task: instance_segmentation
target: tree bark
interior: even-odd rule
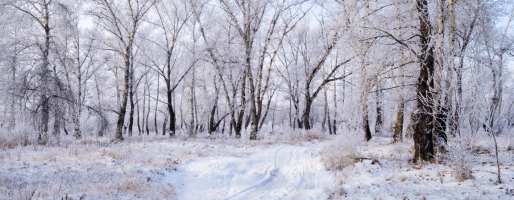
[[[428,11],[428,4],[426,0],[417,0],[416,8],[419,16],[419,21],[420,43],[421,49],[419,57],[420,67],[420,73],[418,78],[417,93],[417,105],[418,111],[415,116],[414,133],[413,137],[414,139],[414,145],[415,151],[414,160],[428,161],[434,157],[434,144],[432,130],[434,125],[433,122],[432,107],[434,99],[430,89],[434,87],[434,82],[433,78],[434,68],[433,47],[430,46],[430,21]]]
[[[159,100],[160,92],[159,94],[160,84],[160,78],[157,78],[157,89],[155,105],[154,114],[154,124],[156,135],[159,135],[157,120],[157,113]]]
[[[333,131],[332,131],[335,136],[337,133],[337,127],[336,123],[337,117],[337,100],[336,96],[337,92],[336,87],[336,82],[334,82],[334,92],[333,96],[334,104],[334,114],[332,126],[333,126]],[[343,73],[345,73],[345,69],[344,68]],[[344,94],[344,91],[343,92]]]
[[[190,118],[191,116],[190,123],[189,132],[189,136],[192,137],[196,135],[195,119],[194,104],[194,90],[195,84],[194,86],[195,78],[195,74],[193,70],[192,77],[190,87],[190,97],[189,101],[190,105]]]
[[[141,135],[141,131],[142,131],[140,123],[141,123],[140,107],[138,93],[135,94],[136,98],[136,102],[137,116],[137,120],[138,134]],[[144,95],[143,93],[143,97],[144,99]]]
[[[169,117],[169,130],[170,132],[169,134],[172,138],[175,134],[175,126],[176,120],[175,113],[172,106],[172,91],[171,84],[168,79],[166,82],[167,88],[167,105]],[[168,73],[169,75],[170,73],[170,68]],[[165,133],[166,132],[162,133],[165,134]]]
[[[149,98],[148,96],[147,100],[148,98],[147,107],[148,105],[147,110],[147,111],[145,119],[146,121],[145,126],[147,135],[149,135],[149,117],[151,110],[151,100],[150,98],[151,94],[150,87],[148,83],[148,76],[144,77],[146,78],[146,85],[147,89]]]
[[[135,92],[136,88],[134,88],[134,69],[132,57],[131,55],[131,63],[130,68],[131,68],[130,72],[129,83],[129,91],[130,109],[129,116],[128,135],[131,136],[132,136],[133,127],[134,115],[135,107],[133,98],[134,94],[134,90]]]
[[[150,95],[147,95],[147,87],[144,87],[143,85],[143,91],[142,108],[142,118],[141,123],[142,125],[140,130],[139,135],[143,134],[145,131],[144,132],[145,125],[146,103],[146,97]],[[138,128],[139,126],[139,120],[138,122]]]
[[[382,130],[383,123],[382,119],[383,119],[381,100],[381,93],[379,85],[381,84],[377,83],[376,101],[376,111],[377,117],[376,115],[375,130],[375,134],[380,134]]]
[[[404,108],[405,104],[403,99],[401,99],[401,102],[398,108],[398,109],[395,126],[394,128],[393,143],[397,143],[403,141],[403,134],[402,136],[404,117]]]
[[[362,124],[365,135],[366,142],[372,139],[372,137],[369,125],[369,115],[367,103],[367,97],[366,99],[367,94],[363,94],[367,92],[364,91],[361,95],[362,114]]]

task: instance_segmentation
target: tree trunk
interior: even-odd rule
[[[128,95],[129,85],[129,81],[130,67],[129,69],[130,64],[129,59],[125,60],[124,81],[124,87],[122,100],[120,110],[118,113],[118,117],[116,133],[116,139],[119,140],[123,140],[123,134],[122,136],[124,125],[124,120],[126,112],[127,101]],[[130,49],[127,48],[127,51],[130,52]]]
[[[60,111],[60,108],[56,108],[54,111],[54,126],[53,135],[56,136],[60,135],[61,124],[62,120],[61,119],[62,115]]]
[[[446,132],[447,126],[446,122],[448,114],[449,115],[448,111],[448,107],[445,106],[447,105],[441,105],[443,106],[439,106],[436,117],[435,132],[437,138],[440,142],[444,142],[444,144],[447,144],[447,137]],[[445,102],[449,101],[449,95],[448,93],[446,99],[445,97]],[[442,144],[437,144],[440,145],[444,145]]]
[[[443,92],[441,88],[442,84],[441,83],[442,81],[443,71],[445,67],[445,62],[443,54],[442,44],[444,40],[444,0],[439,1],[438,32],[441,41],[437,43],[437,50],[438,64],[436,68],[437,71],[435,75],[431,75],[436,79],[436,86],[434,93],[434,114],[435,118],[433,119],[434,129],[432,133],[435,138],[436,145],[442,145],[447,143],[447,138],[445,133],[446,129],[446,122],[448,114],[446,104],[450,102],[446,100],[450,99],[450,93],[448,92],[446,94],[445,100],[442,106],[440,100],[443,95]],[[448,73],[448,79],[451,79],[451,73]],[[446,91],[448,91],[449,91],[449,83]]]
[[[324,100],[324,108],[322,124],[322,131],[325,132],[325,125],[328,117],[328,121],[329,125],[328,124],[329,133],[332,134],[330,124],[330,119],[328,111],[328,106],[327,91],[326,87],[323,88]]]
[[[167,70],[166,82],[167,90],[167,103],[169,118],[169,129],[170,133],[169,133],[171,137],[175,136],[175,132],[176,120],[175,113],[173,109],[172,102],[172,96],[171,77],[171,60],[172,52],[168,51],[167,54],[167,62],[166,66]],[[165,133],[164,131],[163,136]]]
[[[132,62],[131,67],[129,87],[129,91],[130,109],[129,116],[128,135],[131,136],[132,136],[134,116],[135,107],[133,98],[134,94],[134,89],[135,91],[134,85],[133,64]]]
[[[360,103],[362,107],[362,125],[365,135],[366,142],[372,139],[372,137],[369,125],[369,114],[367,102],[368,90],[368,80],[365,80],[364,87],[363,91],[362,91],[360,99]]]
[[[292,127],[294,131],[294,125],[295,123],[293,118],[292,120],[292,99],[293,98],[289,99],[289,114],[288,112],[289,116],[289,122],[291,129]]]
[[[140,123],[141,122],[140,107],[138,93],[135,94],[136,98],[136,102],[137,116],[137,120],[138,134],[141,135],[141,131],[142,131]],[[143,97],[144,99],[144,95],[143,93]]]
[[[151,110],[151,98],[150,100],[151,93],[150,88],[148,82],[147,75],[146,78],[148,95],[150,97],[146,98],[148,99],[147,107],[147,111],[145,119],[146,121],[145,126],[147,135],[149,135],[149,117]]]
[[[217,105],[217,98],[212,108],[210,113],[209,124],[209,130],[208,130],[210,135],[212,135],[212,133],[216,131],[215,122],[214,118],[215,116]]]
[[[241,93],[241,104],[242,104],[240,112],[238,116],[238,119],[236,124],[235,125],[235,133],[237,138],[241,137],[241,133],[243,122],[244,115],[246,106],[245,87],[246,89],[246,76],[243,76],[242,82]],[[246,72],[242,73],[245,74],[246,74]]]
[[[157,113],[159,100],[160,92],[159,94],[160,84],[160,79],[158,76],[157,81],[158,79],[157,86],[156,99],[155,103],[154,116],[154,124],[156,135],[159,135],[157,120]]]
[[[171,87],[169,81],[167,83],[167,103],[169,118],[169,129],[170,133],[169,133],[172,138],[175,134],[175,121],[176,123],[175,113],[172,106],[172,94]],[[162,133],[165,134],[165,133],[166,132]]]
[[[372,137],[369,125],[369,121],[368,116],[369,116],[368,112],[367,105],[364,105],[363,110],[363,129],[365,133],[365,137],[366,141],[368,141],[372,139]]]
[[[401,102],[398,108],[398,109],[395,126],[394,128],[393,143],[397,143],[403,141],[403,136],[402,131],[403,131],[404,113],[404,108],[405,104],[403,99],[401,99]]]
[[[381,133],[382,128],[383,124],[383,119],[381,100],[381,93],[379,85],[381,84],[377,83],[376,101],[376,111],[377,117],[376,115],[375,129],[375,133],[376,135]]]
[[[216,75],[214,78],[215,97],[212,109],[211,110],[209,122],[209,134],[211,135],[215,132],[219,125],[219,124],[221,121],[221,119],[219,119],[219,110],[218,113],[218,118],[220,121],[217,122],[219,123],[215,123],[215,116],[216,112],[218,109],[219,91],[219,89],[216,83]],[[224,131],[224,124],[223,126],[222,135]],[[223,118],[223,122],[225,123],[224,116]]]
[[[250,114],[252,121],[252,125],[251,129],[250,138],[251,140],[255,140],[257,139],[257,135],[259,118],[257,117],[256,96],[255,88],[252,71],[251,64],[251,51],[253,42],[253,38],[247,34],[245,38],[246,56],[246,74],[248,77],[249,86],[250,90]]]
[[[336,118],[337,120],[337,100],[336,96],[337,92],[336,87],[336,82],[334,82],[334,114],[332,126],[333,126],[333,131],[332,131],[335,136],[337,132]],[[345,71],[344,69],[343,73],[344,75]],[[344,82],[343,83],[344,85]]]
[[[309,130],[311,129],[311,124],[309,122],[311,106],[312,106],[312,99],[311,99],[309,94],[307,92],[306,97],[305,104],[305,108],[304,112],[302,116],[303,126],[304,129]]]
[[[146,101],[147,91],[147,87],[143,87],[143,91],[142,108],[142,118],[141,122],[142,126],[140,130],[139,135],[143,134],[144,133],[146,110]],[[139,121],[138,124],[139,126]]]
[[[195,121],[194,104],[194,88],[195,74],[193,70],[192,77],[190,88],[190,100],[189,98],[190,104],[190,114],[191,118],[190,121],[189,136],[192,137],[196,135]]]
[[[38,142],[42,144],[47,142],[47,138],[48,127],[50,112],[50,93],[49,89],[50,79],[49,81],[50,75],[50,69],[48,69],[49,64],[50,36],[50,28],[48,23],[49,21],[49,15],[48,4],[44,4],[44,23],[43,27],[45,32],[45,43],[43,51],[43,63],[41,66],[41,75],[43,90],[41,97],[41,106],[42,110],[41,121],[41,129],[38,138]]]
[[[165,119],[162,126],[163,136],[166,135],[166,127],[169,116],[170,115],[165,115]]]
[[[428,9],[428,4],[426,0],[417,0],[417,4],[416,6],[419,17],[420,44],[421,50],[419,58],[420,66],[420,73],[418,78],[417,93],[417,105],[418,111],[415,118],[414,131],[414,145],[415,151],[414,160],[419,160],[428,161],[434,157],[433,134],[432,136],[433,122],[432,107],[434,99],[430,89],[434,87],[433,75],[434,71],[433,47],[430,46],[430,29]]]
[[[98,82],[96,73],[94,76],[95,78],[95,83],[97,95],[98,107],[101,112],[102,108],[100,96],[100,91]],[[98,133],[99,138],[100,137],[103,137],[103,132],[106,127],[107,127],[108,123],[109,122],[104,121],[104,120],[103,116],[100,116],[101,120],[101,127]]]

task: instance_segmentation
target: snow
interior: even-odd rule
[[[328,197],[324,189],[331,187],[335,181],[333,175],[324,169],[320,162],[319,145],[294,146],[288,145],[279,145],[251,155],[247,157],[218,157],[187,162],[179,166],[177,170],[166,174],[163,181],[172,183],[176,188],[178,199],[324,199]]]
[[[493,156],[489,154],[475,155],[481,162],[469,163],[472,167],[472,179],[460,181],[455,177],[455,167],[450,161],[439,158],[435,163],[414,164],[408,160],[412,158],[408,151],[413,142],[409,140],[396,144],[391,144],[392,138],[375,137],[370,142],[364,143],[359,147],[360,156],[371,159],[365,159],[336,172],[340,182],[338,191],[343,199],[463,199],[514,199],[514,193],[510,190],[514,189],[514,153],[507,151],[502,151],[500,157],[505,161],[500,165],[503,184],[498,184],[496,167]],[[479,141],[490,141],[490,139],[483,137]],[[487,160],[487,164],[481,164],[482,160]],[[507,145],[503,144],[502,149],[507,149]],[[373,163],[372,159],[379,162]]]
[[[497,171],[492,140],[486,136],[477,136],[473,142],[474,154],[465,162],[471,168],[473,179],[461,180],[456,177],[456,160],[440,157],[433,163],[415,164],[411,162],[413,142],[409,139],[393,145],[390,137],[374,137],[370,142],[363,142],[360,137],[326,136],[319,140],[306,137],[293,139],[287,135],[276,134],[272,137],[254,141],[226,137],[212,138],[201,137],[197,138],[158,136],[134,136],[122,142],[114,143],[108,140],[88,141],[61,140],[61,144],[57,146],[22,145],[0,148],[0,199],[60,199],[64,198],[85,199],[293,199],[514,199],[514,152],[507,149],[508,137],[499,136],[500,162],[502,184],[497,184]],[[338,165],[333,162],[348,162]]]

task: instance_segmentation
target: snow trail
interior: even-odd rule
[[[171,183],[175,189],[178,199],[225,199],[229,200],[240,199],[327,199],[326,189],[334,184],[334,176],[324,169],[320,161],[319,151],[321,148],[315,145],[301,146],[282,145],[277,147],[270,148],[246,157],[219,157],[200,159],[187,162],[178,166],[177,170],[165,174],[163,181]]]

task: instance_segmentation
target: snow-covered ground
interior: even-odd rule
[[[32,197],[36,199],[154,199],[241,199],[260,194],[266,199],[273,199],[286,196],[294,199],[298,195],[307,195],[317,199],[326,197],[323,188],[332,185],[334,176],[323,170],[318,152],[323,143],[315,141],[309,142],[314,136],[305,136],[300,134],[295,137],[278,134],[272,138],[264,137],[257,141],[223,137],[209,137],[189,138],[184,135],[178,135],[175,139],[164,136],[134,136],[118,143],[113,143],[107,139],[89,139],[78,141],[61,139],[58,146],[20,145],[0,147],[0,199],[28,199]]]
[[[0,199],[60,199],[65,198],[81,199],[261,199],[514,199],[514,151],[507,151],[507,138],[499,137],[500,165],[503,184],[498,184],[492,140],[487,137],[477,137],[473,144],[473,156],[463,159],[471,171],[472,179],[463,180],[456,177],[458,159],[439,157],[435,163],[414,164],[410,162],[412,141],[407,140],[397,144],[391,144],[391,138],[375,137],[369,142],[362,142],[359,137],[323,136],[263,138],[253,141],[231,138],[198,138],[192,139],[182,136],[172,139],[168,137],[145,137],[135,136],[122,142],[114,144],[107,140],[61,141],[59,146],[20,145],[12,147],[0,147]]]
[[[319,144],[296,146],[282,144],[271,147],[261,152],[255,153],[247,157],[221,157],[207,158],[186,162],[180,165],[177,170],[165,174],[163,181],[172,183],[175,187],[178,199],[328,199],[326,189],[331,187],[335,183],[333,174],[327,171],[320,162]]]
[[[514,199],[514,150],[507,151],[508,137],[500,137],[499,142],[502,184],[497,184],[497,169],[492,138],[485,136],[477,137],[469,155],[463,155],[465,159],[446,158],[438,157],[434,163],[415,164],[410,162],[412,151],[412,139],[396,144],[392,144],[392,138],[374,137],[371,141],[362,143],[357,148],[356,157],[361,157],[342,169],[335,170],[339,186],[334,187],[335,199],[466,199]],[[464,161],[471,171],[472,178],[465,180],[460,180],[457,176],[459,160]]]

